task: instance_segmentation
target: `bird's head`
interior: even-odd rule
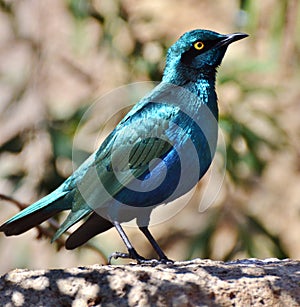
[[[164,78],[171,77],[172,74],[188,74],[183,77],[189,78],[188,77],[194,74],[207,75],[215,75],[216,68],[220,65],[229,44],[246,37],[249,35],[242,33],[234,33],[226,35],[207,30],[193,30],[184,34],[178,39],[176,43],[171,46],[168,51],[165,70],[164,74]]]

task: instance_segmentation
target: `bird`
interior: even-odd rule
[[[196,29],[183,34],[167,51],[166,62],[161,82],[140,100],[134,106],[117,125],[94,153],[55,190],[21,211],[0,226],[0,231],[7,236],[18,235],[36,226],[62,211],[69,210],[69,214],[53,236],[52,241],[56,240],[72,226],[82,220],[80,226],[70,234],[65,243],[66,249],[74,249],[82,245],[95,236],[113,227],[117,230],[127,249],[127,252],[114,252],[109,259],[127,258],[143,264],[155,261],[162,263],[173,263],[165,254],[149,230],[150,217],[153,209],[161,205],[165,205],[190,191],[206,173],[213,159],[216,149],[218,129],[218,105],[215,87],[217,70],[221,63],[228,46],[232,43],[247,37],[247,34],[239,32],[228,34],[221,34],[210,30]],[[130,241],[121,224],[136,218],[137,226],[149,241],[157,255],[157,259],[148,259],[139,254]]]

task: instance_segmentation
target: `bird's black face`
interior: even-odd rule
[[[239,40],[248,36],[247,34],[241,33],[236,33],[225,35],[217,33],[212,31],[204,30],[196,30],[185,33],[169,50],[168,58],[176,59],[183,65],[202,71],[206,71],[211,69],[215,70],[216,67],[220,65],[229,44],[235,41]]]

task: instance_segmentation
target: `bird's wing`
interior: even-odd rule
[[[111,199],[134,179],[138,178],[148,172],[149,163],[154,159],[161,158],[165,155],[172,149],[172,145],[169,141],[167,131],[170,130],[170,123],[174,117],[178,114],[180,108],[167,104],[162,104],[147,102],[141,107],[136,109],[134,113],[129,117],[125,117],[115,129],[107,138],[93,156],[93,159],[85,170],[85,174],[76,182],[79,194],[75,198],[84,198],[86,203],[94,209],[101,207]],[[76,211],[81,209],[75,203],[72,209]],[[82,209],[82,202],[79,200],[80,206]]]
[[[164,85],[159,85],[156,89],[138,103],[133,108],[123,119],[105,140],[97,151],[90,156],[67,180],[64,184],[64,190],[71,191],[73,198],[71,212],[53,237],[54,241],[71,226],[95,210],[102,208],[118,193],[134,180],[145,174],[149,171],[149,163],[156,158],[162,158],[172,149],[172,145],[169,141],[168,136],[174,132],[170,124],[180,111],[179,107],[162,101],[169,101],[165,96]]]

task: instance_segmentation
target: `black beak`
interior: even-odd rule
[[[233,42],[240,40],[249,36],[248,34],[237,32],[239,33],[234,33],[226,35],[226,36],[213,47],[217,48],[223,46],[227,46]]]

